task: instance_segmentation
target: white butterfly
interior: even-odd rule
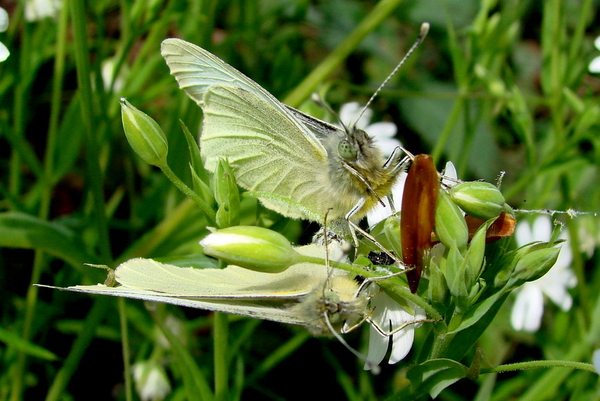
[[[322,336],[333,335],[325,319],[329,321],[336,331],[343,331],[342,326],[353,327],[365,320],[369,312],[367,295],[359,289],[359,283],[342,270],[336,269],[327,270],[326,265],[311,263],[298,263],[279,273],[264,273],[232,265],[224,269],[202,269],[164,264],[150,259],[136,258],[123,263],[114,270],[115,281],[121,285],[116,287],[102,284],[69,286],[65,288],[41,285],[37,286],[85,293],[114,296],[159,302],[201,309],[228,313],[278,322],[305,326],[313,335]],[[309,256],[324,257],[324,248],[316,245],[295,248],[299,253]]]
[[[162,42],[161,52],[181,88],[201,107],[204,113],[200,149],[206,168],[213,172],[220,158],[227,158],[233,169],[236,179],[240,186],[255,193],[265,206],[289,217],[321,222],[327,211],[335,229],[344,218],[355,229],[355,223],[388,194],[405,162],[401,148],[394,149],[387,161],[368,134],[354,125],[343,129],[315,118],[282,103],[254,81],[206,50],[179,39],[168,39]]]

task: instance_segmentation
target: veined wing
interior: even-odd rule
[[[118,266],[115,272],[116,279],[121,285],[130,289],[150,291],[169,297],[176,297],[200,299],[295,299],[308,293],[311,289],[325,281],[326,277],[326,269],[319,265],[302,263],[291,266],[281,273],[264,273],[236,266],[229,266],[224,269],[207,269],[185,268],[158,262],[151,259],[136,258],[128,261]]]
[[[161,53],[170,69],[171,73],[176,79],[180,87],[194,100],[203,107],[203,96],[209,86],[216,85],[226,85],[240,88],[253,93],[265,100],[272,103],[280,103],[276,98],[254,81],[210,52],[193,44],[177,38],[171,38],[163,41],[161,45]]]
[[[204,118],[200,149],[207,169],[214,171],[219,158],[227,158],[235,171],[237,183],[248,190],[275,194],[292,200],[315,212],[318,216],[324,216],[327,210],[327,192],[330,187],[327,154],[317,139],[318,146],[306,136],[304,131],[298,126],[297,121],[288,114],[281,113],[270,103],[243,89],[227,86],[211,86],[205,95]],[[290,205],[267,199],[261,199],[266,206],[290,217],[310,218]]]
[[[118,287],[109,287],[99,284],[97,285],[82,285],[67,287],[66,288],[60,287],[41,285],[36,286],[62,290],[99,295],[105,295],[165,303],[180,306],[227,313],[290,324],[306,325],[300,316],[291,309],[292,305],[287,305],[281,301],[279,306],[269,306],[253,304],[250,299],[246,302],[235,300],[205,300],[193,299],[158,293],[153,291],[129,288],[124,286]]]
[[[161,53],[170,69],[171,73],[176,79],[180,87],[200,106],[204,107],[204,95],[210,86],[217,85],[231,86],[242,89],[253,94],[271,105],[278,113],[286,115],[290,120],[295,120],[294,113],[289,112],[289,107],[282,103],[257,83],[213,54],[191,43],[175,38],[163,40],[161,47]],[[312,142],[314,147],[322,147],[321,152],[326,152],[310,130],[302,126],[300,122],[294,121],[308,142]]]

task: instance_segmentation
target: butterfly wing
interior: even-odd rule
[[[201,141],[201,151],[207,169],[213,172],[220,158],[227,158],[232,166],[239,184],[246,189],[256,192],[265,206],[289,217],[304,218],[315,221],[321,221],[329,206],[324,204],[328,197],[322,195],[331,187],[328,174],[327,151],[319,139],[318,119],[303,119],[304,114],[280,102],[257,83],[204,49],[179,39],[167,39],[162,43],[161,52],[180,87],[203,108],[205,116]],[[326,127],[334,127],[323,122]],[[311,123],[305,126],[305,120]]]
[[[115,271],[116,280],[122,285],[118,287],[110,287],[103,285],[82,285],[63,288],[39,285],[44,287],[77,292],[121,297],[166,303],[175,305],[235,314],[285,323],[306,325],[301,316],[292,306],[317,286],[324,285],[327,275],[326,269],[321,265],[303,263],[294,265],[281,273],[262,273],[235,266],[230,266],[224,269],[204,269],[186,268],[165,264],[149,259],[136,258],[121,264]]]
[[[230,299],[264,299],[268,300],[277,299],[296,299],[308,293],[312,288],[326,279],[326,270],[321,266],[313,264],[302,263],[293,265],[281,273],[264,273],[232,265],[224,269],[201,269],[180,267],[162,263],[149,259],[136,258],[121,264],[115,271],[116,280],[123,286],[133,289],[151,291],[172,297]]]
[[[98,295],[104,295],[149,301],[165,303],[180,306],[227,313],[290,324],[305,325],[301,317],[292,309],[283,305],[274,306],[254,305],[250,303],[230,302],[207,299],[209,300],[184,298],[159,293],[147,290],[134,289],[126,287],[109,287],[99,284],[97,285],[82,285],[66,287],[67,288],[43,285],[35,285],[41,287]]]
[[[273,104],[243,89],[217,85],[209,88],[205,94],[204,111],[204,121],[200,144],[201,153],[208,170],[214,170],[220,158],[227,158],[235,172],[237,182],[243,187],[251,191],[273,194],[289,200],[285,202],[269,197],[259,197],[265,206],[289,217],[304,218],[319,222],[325,214],[331,200],[326,194],[330,188],[328,160],[322,145],[314,146],[314,142],[306,140],[307,136],[295,119],[288,114],[280,113]]]

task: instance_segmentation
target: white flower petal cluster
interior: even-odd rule
[[[158,363],[151,361],[136,362],[132,367],[132,368],[136,389],[142,401],[156,401],[164,399],[171,391],[171,387],[163,367]]]
[[[574,287],[577,283],[576,276],[570,268],[572,257],[568,234],[564,232],[560,238],[567,240],[562,246],[557,262],[544,276],[537,280],[526,283],[514,292],[516,297],[511,314],[511,325],[517,330],[522,330],[528,332],[535,332],[540,328],[544,309],[544,295],[563,310],[568,311],[572,305],[572,298],[567,290]],[[518,247],[537,241],[549,241],[552,230],[552,224],[548,216],[543,215],[537,217],[532,225],[526,221],[518,222],[515,236]]]
[[[391,353],[389,359],[389,364],[394,364],[406,357],[412,347],[414,339],[414,330],[421,326],[422,322],[418,322],[427,318],[424,310],[409,301],[410,306],[414,312],[411,312],[405,309],[385,293],[380,293],[373,298],[370,305],[375,308],[371,318],[372,322],[370,329],[369,344],[367,359],[372,365],[378,365],[384,358],[387,352],[390,340],[392,344]],[[383,335],[372,325],[375,324],[386,333],[391,333],[408,323],[408,325],[393,335]],[[365,369],[369,370],[371,365],[365,364]]]
[[[600,56],[596,56],[590,63],[588,67],[589,71],[592,73],[600,73]],[[596,49],[600,50],[600,36],[596,38],[594,42],[594,47],[595,45]]]
[[[9,21],[9,17],[7,12],[4,8],[0,7],[0,32],[5,32],[8,28]],[[0,43],[0,62],[4,61],[9,57],[10,53],[7,47],[1,42]]]
[[[58,13],[62,7],[62,0],[27,0],[25,4],[25,19],[30,22],[40,20],[46,18],[54,18]]]

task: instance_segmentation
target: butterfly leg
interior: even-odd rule
[[[354,244],[358,249],[359,243],[358,238],[356,232],[360,233],[363,236],[369,240],[385,253],[402,266],[404,266],[398,257],[393,254],[379,243],[376,239],[356,224],[351,221],[352,217],[363,207],[366,201],[366,198],[362,198],[346,215],[345,218],[348,223]]]
[[[410,162],[414,159],[414,155],[404,148],[400,146],[397,146],[392,153],[385,162],[383,166],[384,170],[391,169],[391,173],[397,173],[405,169]],[[405,156],[401,158],[402,152]]]
[[[376,322],[372,320],[369,315],[366,320],[378,333],[384,337],[388,337],[392,336],[397,333],[409,326],[414,324],[431,323],[435,323],[441,321],[440,319],[416,319],[413,321],[406,322],[390,331],[387,331],[383,328]]]

